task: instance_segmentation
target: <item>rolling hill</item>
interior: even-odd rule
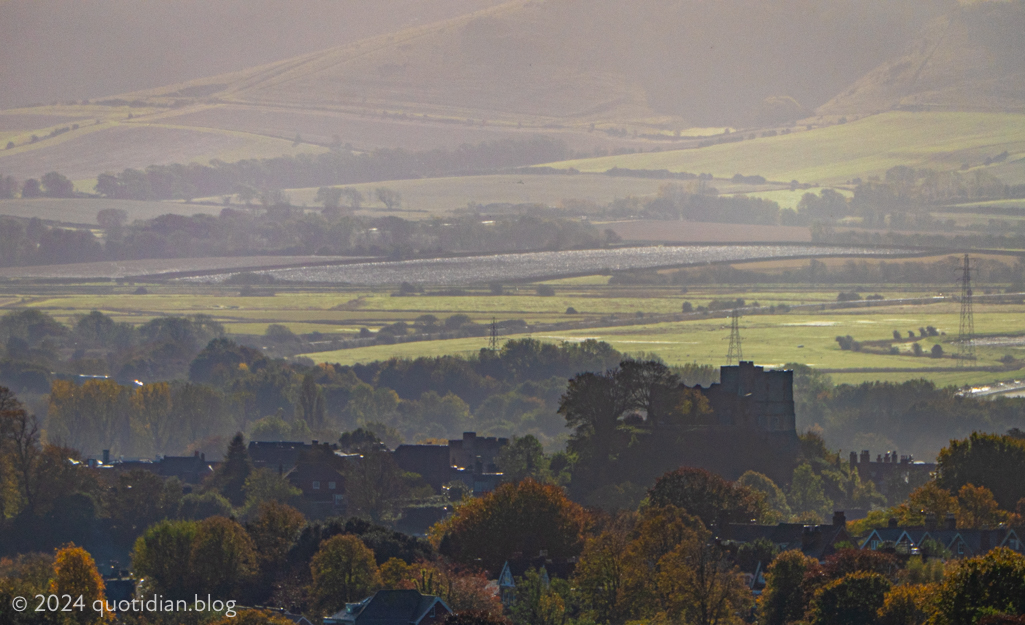
[[[1021,112],[1025,109],[1019,25],[1025,0],[983,2],[961,7],[953,0],[683,0],[669,4],[661,0],[520,0],[499,4],[486,0],[447,0],[432,14],[446,19],[389,32],[379,14],[363,32],[376,35],[355,40],[342,14],[310,14],[335,22],[343,44],[259,66],[127,93],[86,104],[40,106],[0,112],[0,165],[0,173],[26,179],[57,169],[89,190],[97,173],[166,162],[204,162],[322,151],[338,144],[355,150],[456,148],[461,144],[542,134],[562,140],[584,156],[696,147],[705,135],[728,128],[769,128],[819,126],[894,108]],[[848,129],[836,137],[857,145],[825,144],[806,154],[810,167],[798,163],[763,166],[762,150],[725,145],[692,152],[671,167],[729,175],[738,171],[813,181],[835,181],[875,169],[859,162],[830,166],[899,137],[867,138]],[[409,0],[389,0],[399,16],[392,25],[408,25]],[[675,158],[665,153],[632,158],[630,162],[668,162]],[[757,145],[785,146],[799,140],[796,134]],[[975,155],[950,155],[955,168]],[[914,134],[926,121],[895,129]],[[954,132],[979,133],[958,121]],[[1014,177],[1018,168],[1012,160],[1004,165]],[[989,149],[969,141],[966,149]],[[870,132],[872,124],[855,127]]]
[[[1008,2],[987,2],[974,4],[936,19],[898,55],[877,67],[820,108],[818,112],[829,115],[861,114],[895,109],[916,110],[980,110],[1025,112],[1025,20],[1025,2],[1017,0]]]

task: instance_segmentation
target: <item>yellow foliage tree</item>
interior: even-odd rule
[[[71,543],[57,550],[53,567],[54,574],[49,587],[49,593],[59,596],[68,595],[77,601],[78,597],[82,598],[81,605],[73,608],[70,612],[62,613],[71,622],[83,625],[99,623],[109,619],[109,613],[93,611],[93,601],[105,599],[105,584],[95,565],[92,555]]]
[[[324,541],[311,561],[312,585],[313,602],[321,613],[330,613],[343,607],[345,603],[361,600],[381,586],[380,574],[372,551],[357,537],[350,535],[338,535]]]

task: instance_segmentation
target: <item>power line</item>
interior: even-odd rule
[[[972,268],[969,256],[966,252],[963,261],[963,271],[961,279],[960,317],[957,362],[958,369],[965,366],[965,361],[976,361],[974,338],[973,293],[971,282],[971,274]]]
[[[492,324],[491,322],[490,330],[489,349],[494,352],[498,350],[498,331],[497,320],[493,317]]]
[[[740,314],[736,309],[731,312],[732,319],[731,328],[730,340],[727,357],[727,365],[733,365],[735,357],[738,364],[743,358],[742,354],[741,339],[739,329],[739,322]]]

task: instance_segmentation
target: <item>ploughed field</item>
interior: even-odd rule
[[[261,272],[280,280],[316,283],[339,283],[370,286],[396,285],[405,282],[412,284],[450,286],[506,281],[533,280],[563,276],[587,275],[609,271],[633,270],[768,258],[785,258],[823,256],[838,256],[901,255],[899,250],[866,248],[787,245],[746,245],[710,246],[661,246],[551,252],[542,252],[384,262],[359,263],[331,266],[288,268]],[[230,273],[186,279],[201,282],[219,282],[231,277]]]

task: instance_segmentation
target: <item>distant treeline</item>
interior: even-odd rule
[[[100,239],[89,230],[75,230],[48,226],[39,221],[0,217],[0,266],[16,266],[157,258],[179,258],[265,254],[290,254],[369,255],[405,258],[447,252],[497,252],[601,248],[619,240],[612,231],[600,231],[586,221],[542,217],[539,213],[496,218],[485,223],[475,216],[454,217],[446,220],[411,221],[396,217],[362,218],[327,212],[323,215],[284,205],[257,212],[226,207],[219,216],[201,215],[186,216],[170,214],[124,226],[124,217],[106,220],[105,238]]]
[[[830,266],[819,260],[811,259],[806,265],[773,271],[751,271],[728,265],[717,265],[692,269],[684,269],[666,274],[651,272],[624,272],[613,276],[619,284],[645,284],[657,283],[685,285],[720,284],[753,284],[770,283],[793,284],[929,284],[952,285],[959,274],[962,259],[952,256],[944,260],[932,262],[910,261],[900,262],[849,260],[842,265]],[[987,284],[1009,284],[1017,288],[1025,288],[1025,261],[1019,259],[1012,265],[988,259],[977,259],[974,264],[979,282]]]
[[[499,351],[484,350],[470,357],[394,359],[350,366],[313,365],[312,360],[290,361],[268,358],[260,347],[280,338],[269,330],[266,337],[245,337],[251,348],[226,337],[223,327],[207,317],[160,317],[135,328],[95,311],[66,326],[41,311],[14,311],[0,318],[0,385],[14,390],[36,408],[50,436],[91,455],[104,448],[127,456],[182,452],[193,445],[241,431],[258,440],[335,439],[338,432],[374,422],[378,434],[392,433],[391,440],[398,442],[457,436],[466,429],[501,436],[532,434],[549,444],[567,435],[563,420],[556,412],[568,378],[580,371],[609,369],[628,357],[606,343],[591,340],[559,345],[528,339],[507,341]],[[673,369],[686,382],[708,384],[718,377],[712,366],[690,365]]]
[[[811,228],[812,242],[817,243],[824,243],[842,245],[861,245],[952,249],[1005,249],[1016,250],[1025,249],[1025,222],[1018,222],[1023,224],[1008,234],[986,233],[955,234],[903,232],[888,232],[835,229],[825,224],[813,224]],[[1007,232],[1006,228],[1000,232]]]
[[[804,365],[788,364],[788,368],[795,368],[795,397],[798,429],[819,428],[831,448],[841,448],[846,451],[869,449],[874,453],[884,453],[890,450],[914,454],[916,459],[929,460],[952,439],[966,437],[976,431],[1001,433],[1014,428],[1025,429],[1025,398],[975,398],[959,396],[955,387],[941,388],[926,380],[914,380],[901,383],[883,382],[867,382],[857,385],[834,385],[830,377]]]
[[[453,150],[410,152],[400,149],[384,149],[361,153],[341,149],[318,155],[305,154],[264,159],[250,159],[229,163],[215,160],[208,165],[193,164],[153,165],[144,170],[127,169],[118,174],[106,173],[99,176],[95,191],[108,198],[147,200],[180,199],[239,193],[248,189],[273,189],[313,187],[387,180],[409,179],[463,173],[473,173],[566,159],[571,154],[564,142],[539,136],[523,140],[505,139],[473,145],[465,144]]]

